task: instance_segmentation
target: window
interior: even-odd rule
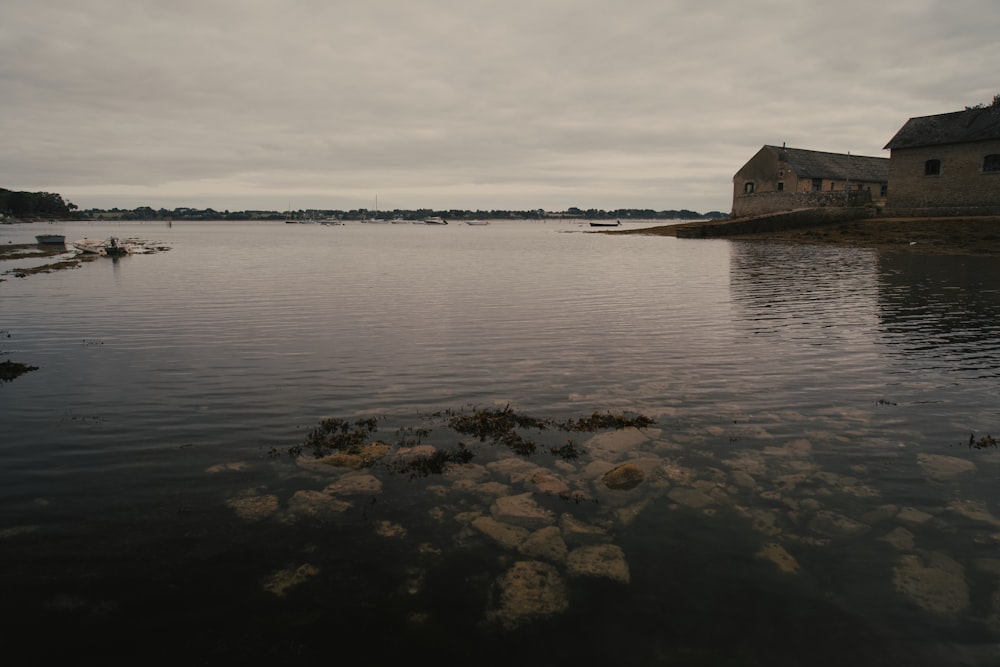
[[[744,193],[747,194],[751,194],[754,192],[755,188],[755,184],[752,182],[746,182],[744,186]]]
[[[783,181],[779,181],[778,183],[777,181],[777,191],[779,192],[783,192],[784,190],[784,183]]]
[[[925,162],[924,173],[925,176],[939,176],[941,173],[941,161],[938,159],[930,159]]]
[[[881,184],[880,189],[880,196],[882,197],[886,197],[888,189],[887,184]]]
[[[814,192],[818,192],[822,190],[822,179],[812,179],[812,189]]]
[[[1000,154],[985,155],[982,170],[984,172],[1000,172]]]

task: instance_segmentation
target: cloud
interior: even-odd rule
[[[0,30],[0,82],[5,109],[0,126],[7,143],[0,159],[0,186],[59,192],[82,207],[124,205],[116,196],[156,206],[196,205],[235,209],[300,207],[349,208],[368,205],[377,191],[400,207],[539,208],[579,207],[729,210],[732,174],[763,144],[786,142],[797,147],[875,155],[910,116],[945,112],[992,99],[997,90],[994,36],[1000,29],[1000,8],[993,0],[844,2],[819,6],[780,0],[757,2],[554,0],[461,1],[343,0],[339,2],[93,0],[89,2],[9,0]]]

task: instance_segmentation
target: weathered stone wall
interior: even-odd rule
[[[824,207],[784,212],[748,218],[687,225],[677,227],[676,234],[678,238],[698,238],[721,237],[739,234],[745,234],[813,226],[823,224],[870,218],[878,216],[878,209],[869,206],[851,207],[830,206]]]
[[[1000,172],[982,172],[983,158],[990,154],[1000,154],[1000,140],[892,150],[890,161],[889,189],[887,207],[894,209],[955,207],[1000,206]],[[934,176],[924,176],[926,160],[936,159],[941,161],[941,174]]]
[[[988,216],[1000,215],[1000,205],[995,206],[939,207],[909,208],[889,208],[883,209],[882,216],[895,218],[906,217],[934,218]]]
[[[763,215],[770,213],[809,208],[834,207],[859,207],[872,202],[872,194],[870,190],[835,191],[817,192],[760,192],[748,195],[744,194],[734,197],[732,217],[741,217]]]

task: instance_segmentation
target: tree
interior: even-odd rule
[[[1000,109],[1000,94],[994,95],[991,103],[987,105],[982,103],[972,106],[966,106],[966,110],[975,110],[991,108],[994,109]]]

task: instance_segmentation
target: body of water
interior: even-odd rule
[[[282,223],[68,223],[0,226],[0,243],[30,243],[41,230],[76,238],[132,237],[171,248],[154,254],[108,258],[0,283],[0,358],[39,367],[0,387],[0,581],[5,643],[44,660],[87,657],[110,664],[182,659],[186,665],[254,660],[291,665],[436,659],[445,664],[654,665],[1000,665],[1000,457],[992,437],[1000,434],[1000,266],[991,258],[885,254],[863,249],[592,233],[584,223],[492,221],[490,225],[290,225]],[[367,446],[354,458],[323,458],[333,450],[315,447],[323,423]],[[582,429],[594,414],[649,425]],[[492,419],[493,433],[469,430]],[[460,459],[436,473],[430,463]],[[51,260],[12,260],[11,267]]]

